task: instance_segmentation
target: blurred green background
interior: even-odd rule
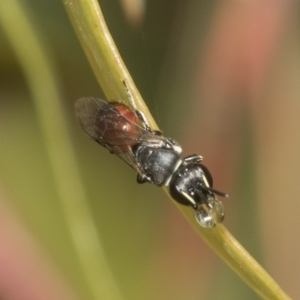
[[[226,210],[225,224],[245,247],[295,300],[300,297],[300,292],[297,286],[300,276],[299,241],[297,230],[300,209],[299,192],[300,161],[299,156],[300,103],[299,4],[278,1],[274,4],[210,1],[131,1],[122,1],[100,0],[100,4],[108,26],[119,50],[138,88],[164,134],[178,140],[184,148],[184,154],[200,153],[213,174],[215,187],[230,194],[230,198],[223,200]],[[161,189],[150,185],[136,185],[134,172],[120,160],[87,138],[80,129],[74,114],[74,102],[84,96],[105,97],[98,85],[72,28],[61,1],[22,0],[23,9],[38,34],[38,38],[47,52],[64,100],[63,104],[65,123],[69,130],[88,201],[114,277],[124,299],[190,299],[259,299],[199,238]],[[0,142],[0,178],[3,221],[0,221],[0,242],[9,245],[12,235],[24,248],[17,255],[27,252],[27,238],[31,240],[44,260],[54,269],[52,277],[45,277],[50,289],[55,289],[56,276],[69,296],[58,296],[30,294],[36,284],[30,278],[44,277],[43,269],[33,274],[30,266],[25,267],[27,296],[22,295],[22,283],[15,279],[17,272],[10,272],[10,262],[27,260],[27,256],[10,257],[0,252],[0,267],[12,276],[0,273],[0,299],[6,299],[94,299],[77,258],[54,180],[39,119],[26,78],[5,30],[0,27]],[[12,230],[4,215],[11,216],[20,226],[20,236]],[[20,290],[20,298],[12,291]]]

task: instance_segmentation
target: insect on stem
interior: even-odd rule
[[[203,157],[197,154],[190,155],[184,158],[181,157],[182,150],[181,146],[173,139],[164,137],[160,132],[151,130],[145,117],[142,112],[138,111],[124,79],[123,83],[130,102],[134,110],[123,104],[118,102],[114,103],[95,98],[83,98],[78,100],[75,105],[77,117],[83,130],[93,139],[112,153],[115,154],[130,166],[137,172],[137,183],[143,183],[147,182],[160,186],[164,186],[168,187],[170,194],[174,200],[183,205],[190,206],[194,210],[196,219],[201,226],[210,228],[221,222],[224,217],[224,209],[222,203],[217,199],[215,195],[226,196],[228,195],[213,189],[213,182],[212,177],[209,171],[205,166],[201,164]],[[142,126],[138,125],[142,122]]]

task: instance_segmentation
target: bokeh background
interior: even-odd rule
[[[134,1],[100,0],[101,7],[111,33],[136,84],[163,132],[181,143],[185,154],[201,153],[213,175],[215,187],[230,194],[230,198],[223,200],[226,210],[225,225],[293,299],[299,299],[300,257],[299,219],[300,205],[300,34],[300,5],[295,1],[176,1],[170,0]],[[161,189],[150,185],[136,185],[134,172],[120,160],[85,137],[74,116],[74,101],[83,96],[105,97],[97,83],[68,19],[62,1],[21,0],[21,4],[49,56],[64,99],[65,126],[69,129],[81,174],[98,232],[101,238],[107,259],[124,299],[190,299],[260,299],[211,250],[197,235]],[[0,27],[0,269],[0,298],[4,300],[13,299],[94,299],[77,257],[54,180],[39,119],[26,78],[9,40],[6,30]]]

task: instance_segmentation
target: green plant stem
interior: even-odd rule
[[[65,6],[71,21],[93,70],[100,85],[105,93],[108,100],[116,101],[117,100],[124,102],[131,107],[123,82],[125,81],[127,87],[130,92],[138,110],[143,111],[148,121],[151,128],[158,129],[155,121],[151,115],[147,107],[133,81],[120,55],[107,27],[102,13],[97,0],[62,0]]]
[[[221,258],[234,271],[254,290],[264,299],[281,300],[289,300],[291,299],[274,280],[260,265],[229,232],[224,225],[221,224],[211,229],[205,229],[199,228],[193,219],[193,213],[188,209],[184,214],[192,225],[196,230],[208,244]]]
[[[63,0],[64,3],[79,39],[94,71],[97,79],[108,99],[116,100],[127,101],[127,96],[122,81],[125,79],[129,90],[132,95],[138,109],[144,113],[152,129],[158,129],[156,124],[143,101],[128,72],[118,52],[106,25],[97,0]],[[212,229],[201,228],[195,220],[194,215],[191,209],[175,203],[189,221],[193,227],[205,240],[210,246],[234,271],[264,299],[272,299],[285,300],[290,299],[278,285],[270,276],[249,254],[234,238],[223,225],[219,225]],[[168,193],[167,188],[163,189]]]
[[[72,144],[63,113],[62,98],[59,92],[59,86],[53,65],[50,57],[29,20],[30,16],[21,0],[10,0],[8,1],[0,1],[0,23],[18,59],[30,89],[47,148],[56,185],[70,231],[82,268],[95,299],[111,299],[118,300],[122,299],[118,290],[118,286],[114,280],[103,251],[102,246],[94,225],[92,215],[88,207],[84,188],[80,177]]]

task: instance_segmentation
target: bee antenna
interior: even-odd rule
[[[230,197],[229,196],[228,194],[217,190],[210,187],[204,187],[206,188],[202,188],[204,189],[220,196],[226,198]]]

